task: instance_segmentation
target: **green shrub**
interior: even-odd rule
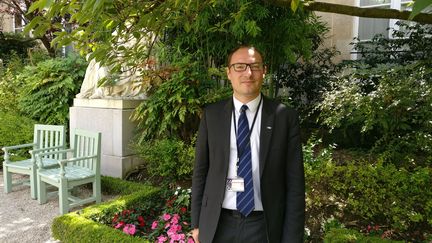
[[[355,39],[356,43],[352,43],[354,48],[362,58],[351,62],[356,66],[360,63],[364,63],[370,66],[375,67],[380,64],[385,64],[392,63],[405,65],[416,61],[425,60],[430,60],[432,53],[432,47],[430,44],[432,40],[432,26],[425,24],[415,24],[400,21],[396,22],[397,28],[392,28],[392,38],[388,38],[380,34],[373,37],[372,40],[361,40]]]
[[[54,238],[58,239],[65,243],[86,242],[90,243],[97,242],[128,242],[132,243],[137,242],[150,242],[143,239],[129,236],[120,231],[106,225],[97,223],[89,219],[82,217],[74,213],[70,213],[60,217],[53,219],[52,230]]]
[[[411,159],[416,159],[419,163],[421,157],[426,158],[432,156],[432,124],[429,119],[432,115],[432,70],[428,63],[416,63],[411,65],[401,66],[387,66],[365,71],[359,70],[346,77],[341,78],[334,86],[335,87],[324,95],[324,100],[319,106],[322,122],[331,128],[343,130],[343,134],[352,134],[357,135],[357,140],[369,141],[373,146],[373,151],[382,154],[386,160],[400,166],[408,167],[412,166]],[[358,131],[358,133],[352,133],[352,129]]]
[[[138,135],[137,139],[139,143],[153,139],[170,137],[175,138],[180,138],[185,141],[190,141],[193,135],[198,128],[200,108],[199,93],[197,87],[197,83],[201,74],[198,70],[197,63],[190,64],[187,58],[179,63],[179,70],[174,72],[157,88],[155,92],[149,95],[148,99],[143,102],[136,108],[132,117],[137,123]]]
[[[163,178],[163,183],[175,183],[179,181],[190,180],[192,173],[194,158],[194,144],[190,145],[178,139],[159,139],[155,140],[147,141],[135,146],[134,149],[137,153],[145,162],[147,173],[152,178]]]
[[[136,207],[149,207],[149,202],[159,202],[153,198],[160,198],[160,190],[156,188],[115,178],[107,177],[102,177],[102,192],[119,192],[121,196],[114,200],[95,205],[90,206],[79,211],[60,216],[54,219],[51,229],[54,237],[62,242],[140,242],[149,242],[141,238],[129,236],[118,230],[104,224],[110,224],[112,219],[116,213],[125,209]]]
[[[15,52],[10,54],[8,64],[3,68],[0,64],[0,111],[6,111],[15,112],[15,113],[19,112],[18,105],[18,99],[21,88],[22,90],[23,82],[20,80],[16,79],[16,75],[20,73],[23,69],[25,65],[26,61],[18,56]]]
[[[10,60],[14,53],[18,55],[22,59],[26,59],[28,55],[28,49],[33,48],[37,44],[35,40],[24,36],[20,33],[3,33],[3,31],[1,36],[0,34],[0,59],[3,59],[4,64],[8,64]]]
[[[365,236],[356,230],[341,228],[337,229],[332,229],[325,235],[324,242],[327,243],[370,243],[391,242],[404,242],[402,241],[397,241],[385,239],[382,239],[378,237],[371,237]]]
[[[60,124],[67,125],[68,121],[69,107],[72,105],[73,99],[79,91],[85,73],[86,63],[83,59],[76,57],[50,59],[39,63],[35,66],[26,66],[22,72],[16,77],[23,85],[19,100],[19,106],[20,110],[31,118],[45,124]]]
[[[0,148],[4,146],[9,146],[21,144],[29,143],[33,142],[33,132],[35,121],[20,115],[16,113],[9,112],[5,112],[0,110]],[[14,150],[16,156],[24,157],[28,157],[30,155],[24,150]],[[3,156],[3,151],[0,149],[0,155]]]
[[[305,166],[307,193],[307,216],[308,228],[316,234],[320,229],[320,225],[327,219],[333,217],[346,225],[356,221],[357,227],[363,228],[372,223],[395,230],[403,239],[415,241],[418,233],[432,233],[432,195],[430,188],[432,181],[432,169],[427,167],[418,167],[412,172],[397,168],[391,164],[385,165],[378,163],[374,165],[367,163],[348,163],[342,166],[328,160],[317,161],[317,165],[312,166],[306,162]]]

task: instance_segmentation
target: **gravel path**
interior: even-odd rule
[[[54,218],[59,215],[58,198],[50,198],[46,204],[40,205],[37,200],[32,200],[30,196],[30,190],[29,186],[17,186],[13,187],[12,192],[7,194],[4,193],[4,188],[3,171],[0,169],[0,243],[25,243],[29,242],[34,243],[41,243],[39,242],[49,243],[60,242],[53,239],[51,233],[51,225]],[[113,197],[102,195],[102,200],[105,201]],[[15,175],[14,173],[13,178],[21,177],[21,175]]]

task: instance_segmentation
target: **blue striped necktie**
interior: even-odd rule
[[[252,167],[252,163],[250,141],[249,126],[246,114],[246,110],[247,110],[249,106],[243,105],[240,111],[240,116],[238,122],[237,140],[239,164],[238,165],[238,176],[244,179],[244,192],[237,192],[237,208],[244,216],[248,216],[252,212],[254,208],[254,191],[253,186]]]

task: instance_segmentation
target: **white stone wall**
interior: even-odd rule
[[[129,118],[134,108],[137,107],[142,100],[103,99],[74,99],[74,106],[70,108],[70,130],[77,128],[101,132],[102,136],[101,174],[114,177],[124,178],[128,171],[143,163],[143,161],[136,156],[130,148],[130,142],[133,135],[136,124],[131,122]]]

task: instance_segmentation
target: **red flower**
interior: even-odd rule
[[[118,214],[115,214],[113,219],[112,222],[115,223],[117,222],[118,218]]]
[[[186,207],[182,207],[181,206],[180,211],[182,214],[186,213],[187,209]]]
[[[146,226],[145,225],[145,222],[143,217],[141,216],[142,215],[138,216],[139,225],[142,227]]]
[[[172,199],[167,200],[166,205],[169,207],[171,207],[173,204],[175,200],[175,198],[170,198]]]

